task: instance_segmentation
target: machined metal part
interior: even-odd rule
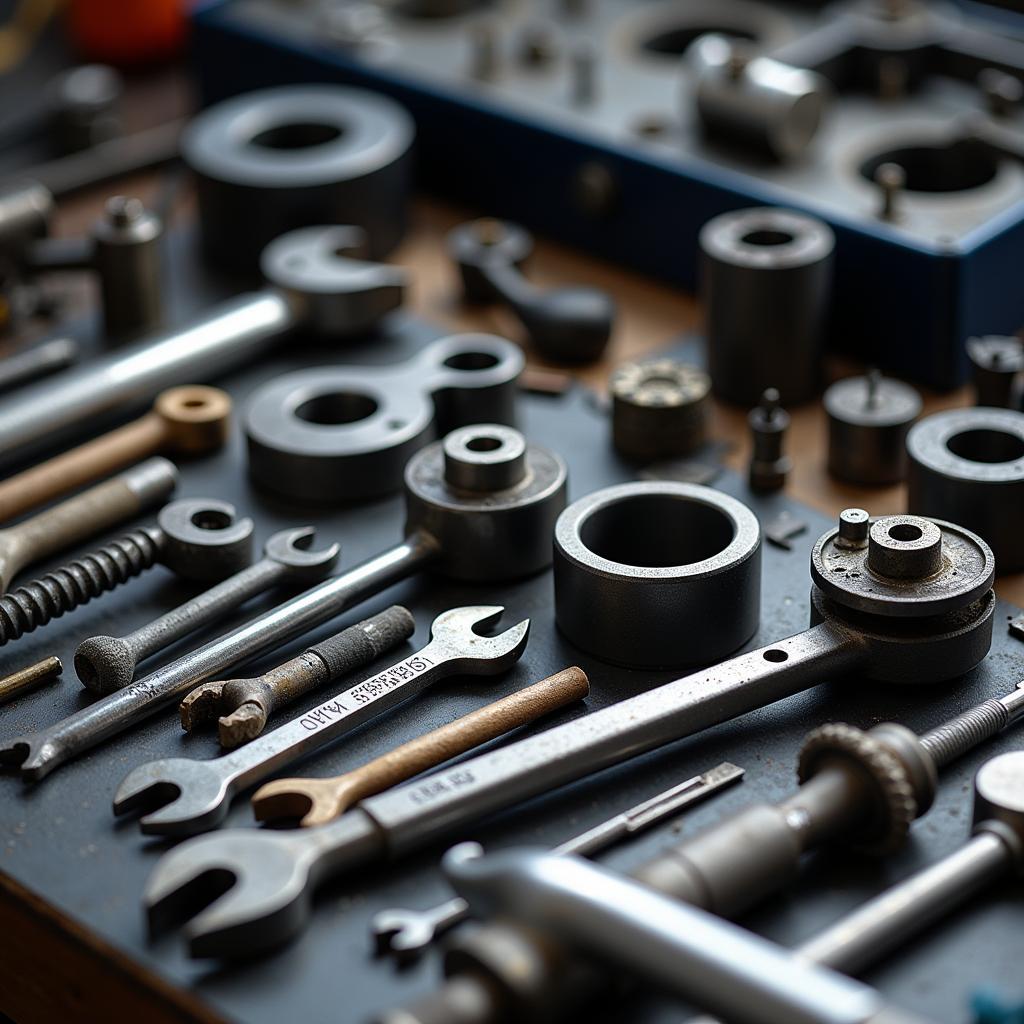
[[[92,261],[99,278],[105,335],[117,339],[157,330],[163,322],[162,267],[163,224],[159,216],[149,210],[137,199],[118,195],[108,200],[103,215],[94,225],[91,232]]]
[[[556,854],[590,856],[607,848],[624,838],[640,833],[742,779],[744,770],[725,761],[709,771],[693,777],[623,812],[559,845],[552,851]],[[396,909],[385,910],[375,915],[371,926],[378,950],[385,950],[406,961],[421,953],[439,936],[470,916],[470,907],[460,896],[454,898],[427,911]]]
[[[982,540],[972,541],[986,557],[974,565],[965,557],[955,583],[943,574],[914,581],[903,576],[891,602],[880,602],[874,615],[858,609],[864,594],[851,580],[850,608],[835,590],[829,599],[815,586],[811,592],[813,624],[808,630],[626,699],[586,716],[468,760],[419,782],[414,781],[364,800],[336,821],[294,837],[271,831],[231,830],[193,839],[165,855],[149,880],[144,900],[155,925],[188,911],[196,915],[186,928],[194,956],[232,955],[284,940],[303,926],[313,888],[328,877],[386,857],[392,859],[499,809],[823,683],[854,677],[919,685],[952,679],[970,670],[985,657],[992,641],[994,559]],[[220,897],[198,914],[194,887],[211,872],[218,874]],[[958,552],[971,537],[942,523],[941,534]],[[819,540],[819,548],[834,543],[838,527]],[[955,609],[935,614],[947,593]],[[917,560],[913,542],[905,543],[911,565]],[[909,617],[915,598],[920,604],[920,615]],[[898,581],[877,580],[893,591]],[[260,865],[258,876],[242,866]],[[225,876],[234,883],[221,890]]]
[[[975,775],[972,837],[962,847],[864,903],[797,947],[795,951],[802,959],[850,974],[859,974],[990,887],[1008,882],[1024,870],[1024,752],[1012,751],[988,760]],[[712,1018],[700,1016],[687,1024],[714,1024]]]
[[[992,548],[1001,574],[1024,570],[1024,531],[1020,514],[1024,504],[1024,413],[1006,409],[976,408],[941,411],[923,419],[908,433],[908,510],[913,513],[951,519],[978,533]]]
[[[759,404],[748,413],[748,426],[751,438],[751,451],[748,467],[748,482],[751,489],[758,493],[769,493],[783,489],[792,467],[792,460],[784,451],[785,440],[791,423],[790,416],[779,404],[780,398],[777,388],[767,388],[761,396]]]
[[[335,85],[286,85],[244,93],[220,103],[199,114],[183,132],[180,152],[197,179],[202,245],[207,256],[217,265],[236,270],[255,270],[262,248],[282,233],[311,225],[335,223],[356,225],[366,231],[366,255],[378,259],[393,250],[405,232],[412,171],[413,121],[404,108],[381,94]]]
[[[693,93],[701,124],[709,137],[730,143],[780,162],[798,161],[812,144],[826,112],[831,92],[828,80],[816,73],[763,55],[755,55],[741,42],[716,33],[698,37],[686,53],[686,59],[697,77]]]
[[[503,302],[512,310],[521,322],[531,343],[542,356],[560,362],[577,363],[597,360],[606,347],[614,326],[616,307],[610,296],[600,289],[583,286],[565,286],[542,290],[531,284],[522,274],[522,267],[534,247],[532,236],[519,225],[490,218],[485,218],[459,225],[449,233],[446,244],[449,254],[458,267],[466,300],[473,303]]]
[[[509,670],[520,658],[526,647],[529,629],[528,618],[494,637],[484,637],[475,630],[493,625],[504,610],[499,606],[470,606],[448,610],[435,618],[431,628],[431,640],[424,648],[373,677],[346,688],[316,708],[231,753],[212,760],[166,759],[142,764],[127,775],[118,788],[112,805],[116,815],[143,808],[140,826],[145,834],[186,836],[215,827],[226,816],[232,795],[418,694],[441,679],[454,675],[493,676]],[[343,633],[311,648],[306,654],[320,662],[316,683],[325,682],[348,667],[349,655]],[[401,630],[392,625],[384,649],[412,634],[412,628]]]
[[[84,640],[76,650],[73,663],[79,679],[86,688],[98,694],[109,694],[130,684],[140,663],[187,635],[222,618],[253,597],[274,587],[287,586],[297,587],[317,582],[332,572],[340,553],[339,544],[332,544],[321,550],[309,550],[315,535],[315,527],[300,527],[281,531],[267,539],[262,560],[240,570],[182,605],[123,637],[95,636]]]
[[[52,681],[57,679],[62,673],[63,667],[60,659],[54,656],[49,656],[39,662],[10,674],[0,680],[0,703],[5,703],[20,694],[39,685],[48,680]]]
[[[830,474],[839,479],[859,485],[885,485],[901,482],[906,476],[906,436],[923,408],[919,393],[909,385],[883,376],[877,371],[872,371],[864,376],[845,378],[831,385],[823,395],[823,404],[828,417],[829,442],[828,467]]]
[[[1022,404],[1022,375],[1024,371],[1024,341],[1015,336],[986,336],[968,339],[967,353],[971,363],[976,405],[986,407],[1020,409]]]
[[[767,387],[777,388],[782,403],[795,404],[811,399],[819,390],[824,343],[825,322],[830,303],[834,234],[824,222],[795,211],[764,207],[721,214],[704,225],[699,238],[702,257],[701,294],[705,309],[708,365],[715,396],[740,405],[753,406]]]
[[[710,412],[710,377],[700,369],[670,358],[628,362],[616,368],[609,380],[609,389],[612,400],[612,442],[617,451],[629,459],[646,462],[658,459],[690,455],[706,442]]]
[[[514,424],[516,383],[525,363],[520,348],[497,336],[464,333],[437,340],[403,363],[380,366],[329,366],[302,370],[273,379],[251,395],[245,416],[250,476],[262,486],[297,499],[314,502],[351,501],[381,496],[401,489],[405,463],[427,442],[464,424],[484,422]]]
[[[222,578],[248,564],[251,555],[252,519],[237,519],[233,505],[210,499],[186,499],[166,505],[159,513],[157,525],[137,529],[36,579],[0,596],[0,644],[17,639],[122,584],[158,563],[166,566],[182,578],[203,581]]]
[[[7,256],[17,255],[25,245],[35,239],[46,236],[55,210],[54,198],[49,189],[37,181],[26,179],[0,185],[0,252]]]
[[[217,388],[192,385],[169,389],[158,396],[151,411],[135,421],[27,469],[0,482],[0,522],[7,521],[47,501],[160,452],[170,455],[188,457],[207,453],[223,446],[229,434],[232,403],[229,394]]]
[[[333,637],[257,677],[204,683],[186,696],[180,706],[181,726],[188,732],[217,720],[219,741],[222,747],[230,749],[249,741],[262,733],[271,714],[332,679],[349,674],[410,638],[416,629],[413,617],[404,607],[395,605],[374,616],[347,628]]]
[[[0,451],[9,456],[51,440],[120,407],[144,403],[166,387],[191,382],[199,372],[206,380],[247,362],[285,333],[299,327],[333,339],[363,332],[400,304],[406,275],[399,268],[362,262],[344,254],[359,242],[360,232],[345,226],[301,229],[277,239],[264,250],[262,267],[269,284],[262,290],[241,295],[220,305],[190,326],[151,337],[108,356],[93,360],[80,371],[24,389],[0,411]]]
[[[552,558],[550,539],[555,520],[565,504],[567,469],[559,456],[528,443],[509,428],[484,426],[459,430],[457,443],[447,448],[438,442],[421,451],[411,462],[406,481],[407,535],[391,548],[304,593],[51,726],[0,743],[0,762],[18,764],[24,779],[38,780],[77,754],[130,727],[208,679],[286,643],[413,574],[429,568],[461,579],[497,581],[520,578],[548,567]],[[446,466],[452,466],[458,481],[519,480],[499,490],[463,490],[445,483]],[[502,439],[497,449],[480,452],[468,446],[475,436]],[[524,458],[528,473],[520,479],[514,467],[522,467]]]
[[[0,362],[0,392],[7,391],[71,366],[79,358],[79,345],[75,339],[68,337],[60,337],[47,340],[33,347],[6,357]]]
[[[706,664],[721,660],[744,644],[758,628],[760,609],[761,569],[761,530],[756,516],[741,502],[714,489],[690,484],[651,481],[618,485],[595,492],[570,505],[558,519],[554,533],[554,575],[556,619],[559,629],[574,645],[606,661],[637,668]]]
[[[310,827],[334,820],[361,799],[384,790],[563,707],[589,695],[589,679],[579,667],[569,667],[403,744],[359,767],[332,778],[280,779],[264,784],[251,798],[254,815],[261,821],[282,818],[296,818],[300,827]]]
[[[178,474],[173,464],[162,458],[153,458],[13,526],[0,530],[0,593],[8,590],[12,579],[27,566],[136,516],[167,498],[177,484]]]

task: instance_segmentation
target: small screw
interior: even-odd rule
[[[883,220],[892,221],[898,219],[898,199],[906,185],[906,174],[904,169],[901,165],[890,162],[882,163],[875,171],[874,180],[881,193],[881,205],[878,216]]]

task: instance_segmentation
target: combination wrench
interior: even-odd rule
[[[0,762],[19,765],[23,779],[37,781],[62,764],[105,739],[131,727],[210,678],[283,645],[415,573],[429,568],[453,579],[494,582],[525,577],[548,567],[552,557],[551,537],[557,517],[565,505],[567,470],[560,456],[528,442],[517,431],[504,426],[481,424],[459,429],[416,453],[407,466],[405,478],[406,530],[401,542],[355,567],[312,588],[276,608],[50,726],[0,742]]]
[[[813,625],[804,632],[640,694],[606,708],[363,801],[333,823],[293,834],[245,829],[194,838],[164,856],[151,876],[143,899],[155,923],[182,912],[196,881],[212,872],[235,882],[187,926],[190,948],[195,956],[229,956],[283,940],[303,926],[314,884],[362,864],[400,856],[494,811],[828,681],[853,677],[918,684],[954,679],[977,665],[989,651],[995,599],[991,588],[995,566],[991,552],[981,539],[961,528],[908,515],[870,520],[861,510],[846,510],[839,525],[820,537],[811,555]],[[258,876],[247,869],[250,864],[264,865]]]
[[[202,382],[248,362],[280,336],[300,326],[329,337],[350,335],[366,329],[401,304],[406,274],[400,268],[364,262],[340,254],[361,245],[362,233],[356,228],[337,226],[291,231],[272,242],[262,253],[261,268],[269,284],[264,288],[226,301],[188,327],[152,336],[126,350],[90,362],[86,367],[22,390],[0,409],[0,449],[6,458],[63,435],[121,407],[138,404],[153,398],[160,390],[173,385]]]
[[[169,794],[177,794],[157,810],[141,818],[140,825],[145,834],[184,836],[215,827],[226,815],[233,795],[416,695],[443,678],[453,675],[500,675],[513,666],[525,650],[529,629],[528,618],[494,637],[484,637],[475,630],[493,625],[504,611],[500,606],[467,606],[446,611],[435,618],[431,628],[431,640],[421,650],[372,677],[347,688],[297,718],[226,755],[206,761],[178,758],[156,760],[136,767],[121,783],[114,798],[113,813],[120,815],[134,809],[152,807]],[[334,659],[329,640],[312,649],[329,667]]]

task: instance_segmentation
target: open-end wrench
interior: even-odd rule
[[[744,771],[727,761],[714,768],[687,780],[613,817],[561,844],[552,851],[557,854],[587,856],[605,849],[625,837],[645,830],[741,779]],[[388,951],[401,960],[407,962],[421,953],[442,934],[467,918],[471,909],[462,897],[457,896],[426,911],[398,908],[384,910],[374,915],[371,928],[378,952]]]
[[[129,728],[204,681],[281,646],[413,574],[428,568],[456,579],[493,582],[524,577],[551,565],[553,524],[565,503],[567,468],[558,456],[525,440],[509,427],[482,424],[454,431],[442,441],[429,445],[410,460],[406,472],[406,535],[398,544],[344,573],[310,589],[282,605],[48,727],[0,742],[0,762],[20,765],[23,779],[37,782],[55,768],[107,738]]]
[[[243,294],[220,305],[192,325],[145,339],[127,350],[91,362],[82,369],[20,391],[0,409],[0,450],[5,458],[126,405],[142,403],[170,385],[201,382],[247,362],[284,333],[300,326],[334,338],[364,331],[401,303],[406,274],[401,268],[356,260],[340,253],[359,247],[363,238],[359,229],[342,226],[298,229],[275,240],[264,251],[260,265],[269,285],[260,291]]]
[[[101,694],[111,693],[131,683],[138,664],[185,636],[223,617],[248,600],[274,587],[303,585],[313,583],[327,576],[337,561],[340,549],[338,543],[317,551],[308,550],[315,535],[315,527],[307,526],[280,531],[266,541],[262,559],[164,615],[123,637],[97,636],[86,639],[78,647],[74,659],[76,673],[85,688]]]
[[[830,680],[854,677],[919,684],[952,679],[972,669],[989,652],[994,606],[994,561],[990,549],[970,531],[908,515],[874,520],[847,512],[841,525],[819,538],[811,558],[813,626],[806,631],[655,688],[585,716],[365,800],[333,823],[295,835],[248,829],[195,838],[165,855],[151,876],[144,898],[156,923],[177,912],[210,872],[233,878],[235,883],[192,921],[188,929],[191,950],[198,956],[227,955],[278,942],[302,926],[313,887],[323,878],[384,857],[395,858],[481,816]],[[937,573],[930,565],[937,555],[942,567]]]
[[[525,620],[494,637],[484,637],[474,630],[495,624],[504,609],[497,606],[468,606],[449,610],[436,617],[431,628],[431,641],[419,651],[382,672],[336,694],[316,708],[227,755],[204,762],[181,758],[157,760],[137,767],[123,780],[114,798],[114,814],[121,814],[136,808],[150,809],[170,796],[170,800],[140,820],[143,833],[182,836],[215,827],[226,815],[232,795],[415,695],[442,678],[453,675],[498,675],[513,666],[526,648],[530,620]],[[331,651],[325,652],[324,664],[331,665]]]

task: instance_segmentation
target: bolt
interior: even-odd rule
[[[899,197],[906,185],[906,175],[905,170],[901,165],[891,162],[887,162],[878,166],[874,173],[874,181],[881,193],[881,204],[878,215],[880,219],[891,221],[897,220],[899,216],[898,203]]]
[[[790,424],[790,417],[779,404],[779,391],[774,388],[768,388],[762,393],[761,403],[748,415],[748,423],[752,434],[753,446],[749,468],[749,482],[753,490],[764,493],[780,490],[785,484],[786,478],[792,466],[792,460],[782,452],[786,433]]]
[[[9,675],[0,681],[0,703],[4,703],[19,694],[37,685],[51,677],[56,678],[62,673],[62,664],[59,658],[52,656]]]

